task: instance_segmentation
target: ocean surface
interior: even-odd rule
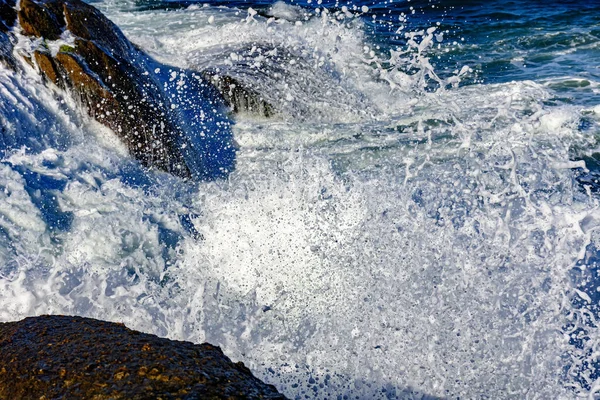
[[[117,24],[129,39],[160,62],[172,65],[175,80],[179,68],[220,71],[257,92],[278,111],[271,119],[247,113],[233,116],[233,131],[238,147],[235,170],[225,179],[196,183],[144,168],[130,156],[114,134],[91,119],[66,93],[47,88],[34,72],[17,74],[0,67],[0,321],[42,314],[70,314],[124,322],[128,327],[179,340],[213,343],[290,398],[341,399],[600,399],[600,146],[600,1],[511,0],[429,1],[205,1],[102,0],[91,2]]]

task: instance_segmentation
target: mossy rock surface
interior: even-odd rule
[[[241,363],[232,363],[219,348],[206,343],[202,344],[170,340],[128,329],[124,325],[80,317],[62,316],[39,316],[16,322],[0,323],[0,399],[93,399],[285,399],[273,386],[265,384],[251,374],[250,370]]]
[[[59,49],[60,52],[71,53],[75,51],[75,47],[73,47],[69,45],[61,45]]]

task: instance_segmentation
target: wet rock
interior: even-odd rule
[[[42,399],[61,398],[128,399],[285,399],[273,386],[261,382],[241,363],[233,363],[216,347],[206,343],[198,345],[187,342],[173,341],[131,330],[122,325],[86,318],[62,316],[39,316],[16,322],[0,323],[0,399],[20,399],[29,398]]]
[[[278,119],[304,121],[336,121],[347,123],[362,115],[372,115],[379,112],[369,98],[349,84],[343,74],[338,72],[332,59],[327,55],[314,60],[307,49],[299,48],[295,49],[272,43],[254,41],[230,46],[224,51],[217,46],[207,49],[201,54],[194,54],[194,63],[202,69],[204,74],[219,90],[233,111],[270,117],[275,115]]]
[[[13,26],[16,18],[15,3],[13,0],[0,0],[0,32],[7,33],[9,29]]]
[[[110,128],[126,143],[131,154],[146,166],[159,168],[178,176],[199,179],[210,179],[228,174],[233,168],[235,155],[229,121],[219,110],[224,107],[215,89],[198,74],[159,64],[131,44],[117,27],[93,7],[78,0],[21,0],[18,17],[23,34],[38,40],[39,45],[31,55],[40,73],[50,82],[72,93],[88,111],[89,115]]]
[[[15,2],[12,0],[0,0],[0,64],[4,65],[10,68],[15,68],[14,60],[11,55],[13,47],[11,34],[9,29],[13,26],[16,19]]]
[[[203,76],[209,80],[217,89],[221,94],[227,104],[235,114],[240,113],[244,113],[257,115],[268,118],[276,114],[272,105],[256,92],[245,87],[243,83],[230,76],[219,74],[211,70],[203,72]]]
[[[38,4],[37,2],[29,0],[22,0],[20,5],[19,20],[22,30],[25,35],[31,36],[42,37],[48,40],[55,40],[59,39],[65,27],[64,18],[61,18],[62,14],[62,8],[60,3],[56,2],[45,4]]]

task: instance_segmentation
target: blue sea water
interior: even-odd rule
[[[288,2],[305,8],[307,12],[320,8],[339,10],[344,6],[351,12],[360,14],[370,42],[379,44],[384,51],[403,45],[405,41],[405,29],[413,30],[424,29],[434,26],[446,35],[443,48],[436,53],[435,64],[441,71],[461,65],[475,66],[482,83],[493,83],[527,79],[540,80],[574,75],[596,79],[598,75],[598,25],[600,2],[552,1],[533,0],[524,2],[507,0],[490,1],[388,1],[311,1],[301,0]],[[212,1],[207,4],[242,8],[253,7],[259,10],[268,10],[275,1],[266,0],[262,1]],[[153,1],[141,1],[136,3],[140,9],[149,8],[183,7],[198,2],[173,0],[161,2]],[[361,7],[368,7],[365,13]]]
[[[271,103],[278,114],[271,118],[245,113],[230,117],[238,148],[235,170],[226,178],[205,182],[185,181],[138,165],[110,131],[91,120],[69,93],[45,86],[32,69],[20,74],[0,69],[0,321],[47,313],[75,314],[123,322],[133,328],[176,339],[212,342],[291,398],[542,398],[598,398],[600,391],[598,304],[600,300],[600,147],[600,2],[552,1],[291,1],[150,1],[104,0],[91,2],[116,23],[130,40],[178,74],[179,69],[216,72],[230,76]],[[30,51],[32,44],[20,36],[16,51]]]

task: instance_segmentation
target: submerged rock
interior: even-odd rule
[[[35,398],[154,399],[162,398],[203,399],[285,399],[272,385],[268,385],[255,378],[241,362],[232,363],[219,348],[206,343],[198,345],[189,342],[173,341],[131,330],[122,325],[87,318],[63,316],[39,316],[16,322],[0,323],[0,399]]]
[[[243,113],[252,114],[268,118],[276,114],[275,110],[271,104],[267,102],[264,98],[254,91],[246,88],[243,84],[231,76],[219,74],[212,70],[207,70],[202,75],[209,80],[221,94],[233,113]]]
[[[126,144],[131,154],[147,166],[159,168],[179,176],[205,180],[226,175],[233,169],[235,155],[230,124],[221,111],[223,104],[216,90],[198,74],[157,63],[130,43],[116,26],[93,7],[78,0],[21,0],[18,18],[23,34],[32,38],[37,45],[29,60],[47,80],[73,94],[87,110],[90,116],[112,129]]]

